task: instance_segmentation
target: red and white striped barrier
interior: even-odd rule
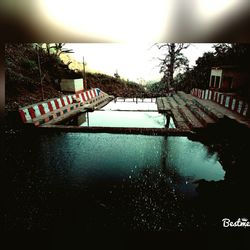
[[[246,116],[248,113],[248,107],[249,107],[248,103],[239,98],[234,96],[228,95],[227,94],[212,90],[207,90],[209,89],[204,90],[196,88],[193,88],[190,93],[194,96],[195,96],[201,99],[204,99],[213,101],[223,106],[244,116]]]
[[[87,102],[91,102],[95,99],[100,96],[104,95],[106,94],[97,88],[89,90],[84,92],[72,95],[67,95],[59,98],[51,99],[41,103],[38,103],[24,107],[19,109],[19,113],[24,123],[34,123],[35,125],[39,125],[59,116],[78,108]],[[76,100],[80,100],[79,104]]]

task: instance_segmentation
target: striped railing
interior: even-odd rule
[[[195,96],[201,99],[210,100],[215,102],[225,107],[230,110],[234,111],[244,116],[246,116],[248,113],[249,104],[245,101],[235,96],[229,95],[226,93],[224,93],[212,90],[207,90],[209,89],[204,90],[196,88],[193,88],[190,93],[194,96]]]
[[[46,101],[30,105],[19,109],[19,113],[24,123],[32,123],[37,126],[47,122],[60,116],[73,110],[77,109],[85,104],[94,103],[92,102],[97,101],[105,96],[109,96],[97,88],[89,90],[80,93],[71,95],[67,95],[57,98],[46,100]]]

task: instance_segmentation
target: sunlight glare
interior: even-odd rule
[[[69,1],[65,0],[42,0],[41,6],[48,19],[53,23],[58,23],[66,29],[71,29],[80,34],[96,37],[96,36],[113,41],[117,41],[122,42],[130,40],[139,41],[159,41],[163,38],[162,33],[166,30],[167,22],[166,17],[168,13],[170,14],[171,5],[167,5],[168,1],[162,0],[151,0],[147,1],[141,0],[128,0],[124,1],[110,0],[102,1],[104,0],[82,0],[84,1],[73,0]]]
[[[225,14],[228,14],[233,12],[234,11],[237,4],[238,0],[199,0],[200,8],[200,15],[202,15],[204,19],[211,19],[210,21],[214,20],[213,19],[213,18],[224,17]]]

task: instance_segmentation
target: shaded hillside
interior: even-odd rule
[[[5,105],[7,110],[14,110],[21,106],[23,106],[37,102],[42,101],[41,80],[42,77],[42,85],[44,93],[44,99],[47,99],[62,95],[59,83],[61,78],[78,78],[82,75],[69,69],[55,54],[49,54],[43,49],[38,49],[32,44],[14,44],[6,44],[5,49]],[[38,64],[38,53],[39,55],[41,70],[41,78],[40,76]]]
[[[86,78],[87,82],[89,85],[89,87],[93,88],[97,87],[104,91],[105,92],[111,95],[124,97],[128,97],[141,96],[145,95],[145,91],[143,87],[143,86],[133,82],[110,76],[104,74],[96,73],[91,73],[87,72],[86,74]]]
[[[64,78],[73,79],[82,78],[82,73],[71,69],[69,69],[69,64],[65,64],[55,53],[51,53],[41,48],[37,49],[34,44],[6,44],[5,49],[5,106],[6,110],[16,110],[21,107],[38,102],[42,100],[42,90],[41,86],[43,87],[44,97],[45,100],[51,98],[58,97],[64,94],[60,90],[60,81]],[[98,87],[105,92],[111,95],[128,97],[136,96],[140,96],[145,93],[144,88],[140,85],[136,83],[124,80],[120,78],[98,73],[86,73],[86,77],[88,85],[90,88]],[[40,78],[39,66],[38,62],[40,58],[41,72],[41,76]],[[41,83],[41,77],[42,79],[42,86]]]

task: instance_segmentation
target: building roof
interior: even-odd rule
[[[220,65],[222,66],[212,67],[212,69],[237,69],[241,68],[237,65]]]

